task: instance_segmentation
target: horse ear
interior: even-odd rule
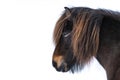
[[[66,11],[66,15],[70,15],[71,13],[70,9],[68,7],[64,7]]]

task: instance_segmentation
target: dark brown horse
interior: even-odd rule
[[[120,80],[120,13],[109,10],[98,9],[94,9],[82,7],[78,7],[70,8],[65,7],[65,11],[64,12],[57,22],[54,31],[54,37],[53,35],[55,45],[55,49],[54,51],[52,64],[56,69],[58,71],[66,72],[70,70],[71,71],[73,72],[81,70],[84,66],[86,64],[90,62],[90,61],[93,57],[94,56],[104,68],[106,71],[108,80]]]

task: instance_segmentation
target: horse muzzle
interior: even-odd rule
[[[64,62],[64,61],[60,63],[58,63],[54,61],[52,63],[54,68],[58,71],[61,72],[66,72],[70,69],[67,67],[67,63]]]

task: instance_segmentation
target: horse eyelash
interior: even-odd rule
[[[71,33],[68,33],[64,35],[64,37],[68,37]]]

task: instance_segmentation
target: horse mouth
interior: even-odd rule
[[[59,72],[66,72],[70,70],[70,69],[67,64],[68,63],[63,63],[59,66],[57,66],[57,65],[53,60],[53,67]]]
[[[68,72],[69,70],[69,68],[68,67],[64,67],[63,65],[63,67],[61,66],[60,68],[56,68],[57,71],[60,72]]]

